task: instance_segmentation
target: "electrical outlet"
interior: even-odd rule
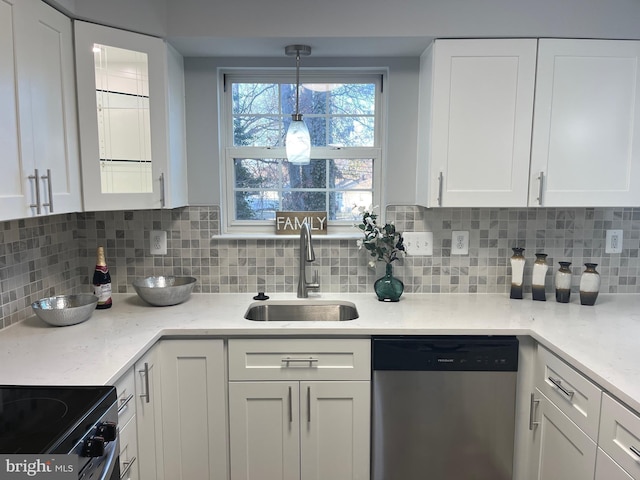
[[[451,255],[467,255],[469,247],[469,231],[452,231],[452,236]]]
[[[407,254],[411,256],[429,256],[433,255],[433,232],[405,232],[403,235],[404,244]]]
[[[167,231],[150,231],[150,255],[167,255]]]
[[[606,236],[605,253],[622,253],[623,234],[623,230],[606,230]]]

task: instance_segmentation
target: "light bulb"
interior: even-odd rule
[[[310,135],[307,126],[301,118],[300,120],[292,120],[290,124],[287,132],[285,141],[286,153],[288,161],[293,164],[310,164],[310,152],[311,148]]]

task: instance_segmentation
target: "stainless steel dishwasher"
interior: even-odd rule
[[[375,337],[372,343],[373,385],[372,432],[372,480],[506,480],[512,478],[513,465],[516,383],[518,360],[518,339],[510,336],[395,336],[391,337]]]

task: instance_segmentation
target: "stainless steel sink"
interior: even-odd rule
[[[252,303],[245,314],[246,319],[254,321],[344,321],[356,319],[359,315],[355,304],[345,301],[317,300],[305,300],[301,301],[275,301],[266,303],[260,302]]]

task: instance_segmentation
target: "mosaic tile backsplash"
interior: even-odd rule
[[[78,213],[0,223],[0,328],[31,316],[30,302],[45,296],[91,290],[90,281],[95,261],[95,248],[104,244],[115,293],[134,292],[131,283],[135,277],[154,275],[191,275],[198,279],[195,292],[217,293],[294,292],[297,284],[298,239],[229,240],[210,237],[220,233],[219,207],[213,206],[158,210]],[[515,245],[525,248],[525,298],[530,298],[531,270],[536,253],[544,252],[551,267],[546,280],[546,290],[553,293],[553,275],[560,261],[572,261],[573,291],[577,292],[584,262],[597,263],[602,280],[601,293],[640,293],[637,277],[640,272],[640,209],[625,208],[447,209],[427,209],[411,206],[392,206],[387,208],[387,221],[394,221],[399,231],[432,231],[434,236],[433,256],[407,257],[395,263],[394,272],[404,283],[406,293],[508,293],[510,282],[509,258]],[[319,271],[322,292],[372,292],[373,281],[383,274],[384,265],[371,269],[365,252],[358,249],[355,240],[323,240],[315,238],[316,262],[310,267]],[[166,230],[168,239],[167,256],[153,256],[148,252],[150,230]],[[604,254],[606,229],[624,230],[622,254]],[[469,255],[451,255],[451,231],[469,231]]]

